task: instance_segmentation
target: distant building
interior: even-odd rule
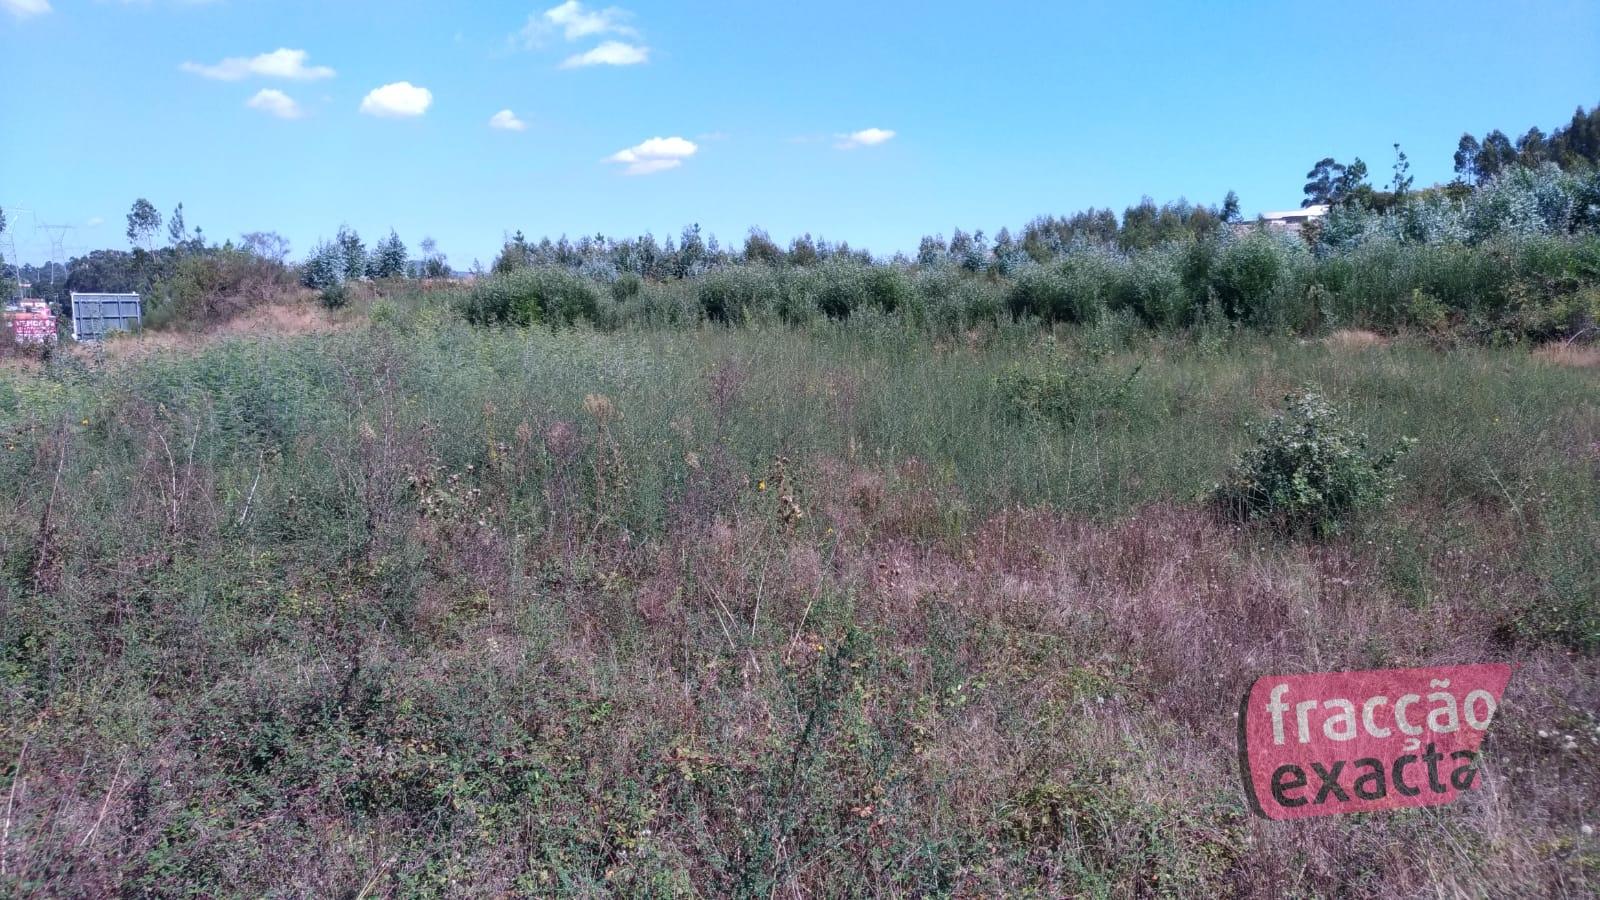
[[[1306,223],[1320,219],[1328,213],[1330,207],[1326,204],[1316,204],[1293,210],[1262,212],[1256,221],[1268,228],[1295,233],[1300,232]]]

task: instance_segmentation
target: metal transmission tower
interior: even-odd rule
[[[69,232],[75,231],[77,226],[71,225],[37,223],[36,228],[45,232],[50,242],[51,252],[48,266],[50,283],[50,295],[55,296],[55,282],[59,268],[64,270],[65,241]]]
[[[8,286],[7,296],[0,298],[5,303],[9,303],[14,299],[21,298],[21,269],[20,262],[17,257],[16,247],[13,235],[9,230],[0,234],[0,257],[3,257],[5,265],[10,266],[14,275],[13,279],[5,279]],[[5,274],[0,270],[0,277]]]
[[[4,298],[4,303],[9,303],[14,298],[20,299],[23,293],[22,284],[22,261],[17,252],[15,237],[18,227],[17,214],[26,213],[34,223],[34,230],[38,231],[37,218],[32,210],[9,206],[3,206],[8,220],[6,230],[0,234],[0,252],[4,255],[5,263],[11,267],[13,275],[12,279],[6,279],[11,284],[6,293],[13,295]]]

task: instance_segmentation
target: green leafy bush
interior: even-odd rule
[[[884,312],[893,312],[908,304],[912,293],[910,282],[904,270],[898,267],[888,266],[870,266],[865,269],[866,292],[868,301]]]
[[[1133,256],[1117,286],[1113,308],[1133,310],[1144,324],[1159,327],[1179,327],[1189,324],[1194,316],[1194,305],[1190,294],[1184,283],[1183,265],[1187,258],[1186,250],[1175,246],[1157,247]]]
[[[1128,407],[1133,383],[1139,372],[1139,367],[1125,375],[1109,371],[1089,360],[1080,358],[1067,359],[1053,352],[1041,359],[1013,366],[995,380],[995,387],[1009,414],[1020,420],[1029,422],[1066,424],[1098,417]]]
[[[888,265],[866,265],[856,260],[835,258],[792,274],[787,282],[790,288],[807,294],[817,310],[832,319],[847,319],[855,312],[871,307],[886,312],[892,312],[905,304],[910,293],[909,283],[901,271]]]
[[[1357,511],[1389,503],[1399,479],[1393,464],[1415,441],[1406,438],[1388,452],[1376,453],[1369,448],[1367,437],[1348,428],[1334,408],[1319,394],[1308,392],[1286,395],[1284,411],[1260,428],[1255,445],[1246,450],[1225,481],[1213,488],[1212,496],[1228,517],[1241,522],[1263,520],[1287,532],[1337,533]]]
[[[473,324],[526,326],[545,321],[568,324],[581,320],[593,322],[597,319],[601,296],[596,283],[559,267],[535,267],[516,270],[486,279],[472,286],[460,299],[460,308],[465,318]]]
[[[777,302],[786,289],[778,271],[766,266],[732,266],[713,270],[700,277],[696,293],[707,318],[714,322],[737,323],[744,321],[747,316]]]
[[[1228,319],[1256,324],[1299,324],[1279,322],[1285,311],[1280,309],[1293,285],[1296,272],[1310,257],[1295,237],[1258,230],[1224,244],[1210,267],[1210,291]]]
[[[1089,323],[1097,321],[1106,308],[1117,279],[1117,263],[1112,252],[1101,250],[1084,250],[1071,253],[1054,266],[1029,268],[1020,273],[1007,296],[1007,306],[1014,316],[1033,315],[1050,322]]]

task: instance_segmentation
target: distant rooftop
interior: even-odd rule
[[[1316,204],[1292,210],[1262,212],[1259,217],[1268,221],[1282,221],[1298,219],[1308,219],[1319,218],[1326,215],[1329,210],[1329,204]]]

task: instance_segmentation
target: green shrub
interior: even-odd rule
[[[644,282],[640,276],[631,272],[624,272],[612,284],[611,288],[612,298],[620,304],[636,297],[643,290]]]
[[[704,311],[694,286],[688,282],[676,280],[668,282],[643,281],[638,292],[625,299],[616,301],[616,317],[619,326],[674,327],[690,326],[700,322]]]
[[[1091,323],[1097,320],[1106,308],[1117,279],[1115,264],[1105,251],[1082,251],[1070,254],[1054,266],[1029,268],[1020,273],[1007,296],[1007,306],[1014,316],[1035,316],[1048,322]]]
[[[482,280],[469,289],[459,302],[462,313],[470,323],[481,325],[507,325],[526,326],[545,321],[568,324],[581,320],[596,322],[601,296],[594,283],[565,269],[554,267],[535,267],[516,270]]]
[[[180,256],[147,292],[148,304],[143,325],[148,328],[174,327],[199,327],[216,324],[254,307],[290,296],[294,286],[293,273],[279,262],[229,248]]]
[[[1004,298],[996,284],[988,279],[967,276],[960,279],[955,288],[953,299],[966,325],[992,325],[999,320],[1004,310]]]
[[[867,267],[865,271],[865,286],[868,301],[879,309],[885,312],[894,312],[907,305],[911,295],[911,285],[905,272],[898,267],[884,265]]]
[[[1129,404],[1131,387],[1140,370],[1136,368],[1126,376],[1111,372],[1087,359],[1065,357],[1052,351],[1040,359],[1013,366],[995,379],[995,387],[1009,415],[1025,422],[1066,424],[1101,417],[1108,413],[1125,409]]]
[[[1279,308],[1290,295],[1298,266],[1308,260],[1308,254],[1296,238],[1260,231],[1224,243],[1209,270],[1210,295],[1217,301],[1227,319],[1265,325],[1291,324],[1283,322],[1285,310]]]
[[[699,279],[697,290],[698,300],[708,320],[725,323],[739,323],[749,315],[775,303],[784,290],[780,274],[774,269],[764,266],[733,266],[711,270]]]
[[[1356,512],[1390,502],[1399,478],[1393,464],[1414,442],[1407,438],[1386,453],[1371,452],[1366,436],[1348,429],[1334,408],[1317,393],[1307,392],[1285,396],[1285,411],[1260,428],[1255,445],[1246,450],[1225,481],[1213,488],[1212,496],[1227,516],[1238,522],[1263,520],[1287,532],[1337,533]]]
[[[808,269],[802,282],[809,291],[817,309],[832,319],[846,319],[854,312],[870,305],[885,311],[892,311],[902,304],[909,289],[898,271],[885,266],[867,266],[855,261],[834,259]]]
[[[1185,285],[1183,271],[1185,251],[1169,246],[1147,251],[1133,256],[1117,286],[1112,308],[1132,310],[1145,324],[1157,327],[1180,327],[1191,323],[1194,311],[1193,299]]]
[[[319,301],[323,307],[331,310],[342,308],[348,304],[349,292],[346,286],[342,283],[335,283],[321,290],[319,294]]]

